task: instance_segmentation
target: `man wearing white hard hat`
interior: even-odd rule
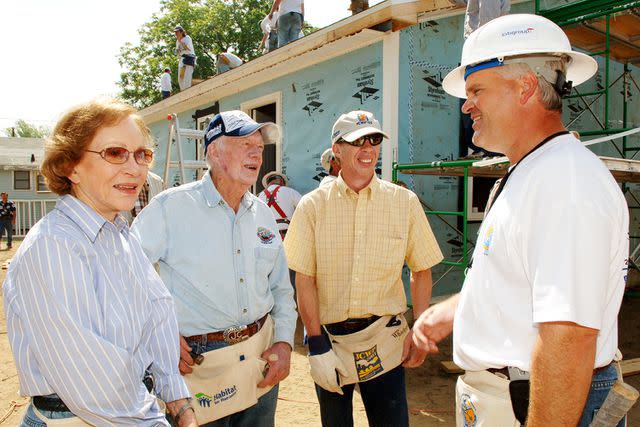
[[[296,207],[302,196],[295,189],[288,187],[288,179],[286,175],[277,171],[273,171],[264,175],[262,182],[264,189],[258,196],[271,210],[277,223],[280,234],[284,241],[290,221]]]
[[[588,80],[597,70],[595,59],[572,50],[567,36],[555,23],[537,15],[519,14],[497,18],[472,33],[463,46],[461,66],[448,73],[442,87],[451,95],[467,98],[461,110],[472,114],[475,145],[506,154],[512,166],[493,191],[461,293],[426,310],[413,327],[417,345],[437,352],[437,343],[453,331],[454,361],[467,372],[457,380],[456,393],[457,426],[517,426],[526,421],[526,426],[588,426],[618,376],[613,362],[617,353],[617,316],[624,291],[628,251],[628,213],[624,195],[603,163],[565,128],[561,120],[562,98],[576,85]]]
[[[258,178],[265,143],[275,143],[279,136],[279,128],[273,123],[257,123],[242,111],[226,111],[215,115],[205,131],[204,150],[209,169],[200,181],[169,189],[153,198],[134,220],[131,231],[138,236],[149,261],[159,264],[159,274],[174,298],[180,335],[180,372],[184,375],[193,397],[193,406],[199,426],[206,427],[274,426],[279,382],[288,376],[297,315],[284,251],[275,221],[268,207],[248,191]]]
[[[335,156],[333,152],[332,148],[328,148],[322,153],[321,158],[321,164],[324,169],[328,174],[321,180],[319,185],[322,186],[328,184],[336,179],[341,169],[340,162]]]
[[[370,426],[408,426],[408,411],[405,386],[404,368],[421,366],[427,353],[414,345],[404,314],[407,304],[402,279],[402,269],[405,261],[412,271],[411,292],[414,316],[418,316],[429,304],[431,293],[431,267],[442,260],[442,255],[416,195],[408,190],[377,178],[375,172],[381,144],[387,136],[371,112],[353,111],[339,117],[332,129],[332,150],[343,166],[337,179],[303,196],[293,216],[285,242],[285,248],[290,268],[296,271],[296,284],[300,314],[308,334],[311,375],[315,383],[323,426],[353,426],[352,403],[354,388],[358,384]]]

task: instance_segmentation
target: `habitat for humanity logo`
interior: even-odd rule
[[[238,386],[234,385],[232,387],[228,387],[214,394],[213,398],[214,404],[218,404],[223,402],[235,396],[237,392],[237,387]]]
[[[531,27],[524,29],[511,30],[511,31],[504,32],[501,34],[503,38],[504,37],[516,35],[524,35],[529,34],[529,33],[534,31],[535,29]]]

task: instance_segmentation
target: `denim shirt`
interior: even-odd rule
[[[224,201],[207,173],[202,180],[167,190],[155,197],[136,218],[131,231],[138,236],[147,255],[153,263],[158,263],[160,275],[176,302],[180,333],[184,336],[193,336],[251,323],[270,312],[275,322],[275,342],[284,341],[292,346],[297,316],[284,250],[273,215],[267,206],[250,193],[244,195],[237,213]]]

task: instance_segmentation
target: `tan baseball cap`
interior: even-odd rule
[[[381,130],[380,124],[371,112],[357,110],[341,115],[335,123],[332,130],[332,144],[341,139],[350,142],[354,141],[362,136],[374,134],[380,134],[389,139],[388,135]]]

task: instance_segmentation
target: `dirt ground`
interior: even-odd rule
[[[455,426],[454,409],[454,388],[456,376],[447,374],[440,368],[440,362],[452,359],[451,341],[447,340],[439,346],[441,353],[428,359],[422,367],[407,371],[407,384],[411,426],[417,427],[440,426]],[[301,326],[297,332],[295,352],[293,352],[291,374],[281,385],[276,420],[276,426],[320,426],[319,408],[309,373],[305,350],[301,343]],[[3,304],[0,305],[0,425],[13,426],[18,425],[27,400],[18,395],[18,380],[7,337]],[[620,316],[620,347],[626,359],[640,357],[640,298],[624,298]],[[354,424],[359,427],[367,425],[366,415],[360,398],[356,390],[354,401]],[[635,404],[629,415],[628,426],[640,426],[640,404]],[[6,261],[12,257],[19,244],[18,240],[11,251],[0,249],[0,265],[4,265]],[[625,378],[627,382],[640,390],[640,375]],[[6,270],[0,270],[0,283],[4,282]]]

